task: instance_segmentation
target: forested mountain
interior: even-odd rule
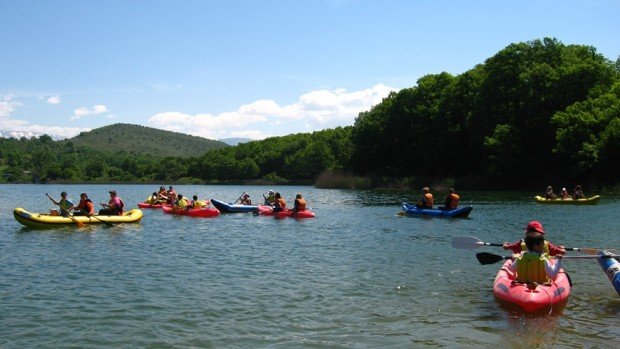
[[[209,150],[227,147],[228,145],[222,142],[175,132],[168,131],[137,125],[119,123],[98,128],[87,132],[83,132],[79,135],[66,141],[72,143],[78,147],[85,147],[101,151],[114,152],[122,151],[133,154],[161,156],[185,157],[198,156]]]
[[[347,180],[358,178],[371,182],[403,179],[404,183],[413,183],[412,178],[436,180],[450,179],[485,186],[492,185],[513,188],[544,184],[569,185],[578,183],[613,186],[620,178],[620,60],[612,63],[589,46],[565,45],[554,39],[546,39],[512,44],[470,70],[456,76],[446,73],[427,75],[418,80],[416,86],[392,93],[376,106],[359,114],[353,126],[254,141],[231,147],[205,139],[204,147],[210,144],[219,149],[206,150],[191,143],[198,138],[132,125],[114,125],[94,130],[67,141],[55,142],[49,136],[27,139],[0,139],[0,170],[4,175],[2,180],[15,182],[56,180],[79,181],[165,181],[220,182],[262,179],[273,180],[315,180],[322,172],[339,173]],[[171,148],[181,151],[178,155],[162,157]]]

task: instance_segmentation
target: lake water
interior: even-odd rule
[[[249,214],[230,214],[208,219],[166,215],[159,210],[146,210],[141,224],[36,230],[25,229],[12,216],[13,207],[22,207],[34,213],[54,208],[45,193],[57,198],[63,189],[76,201],[83,190],[96,202],[107,201],[109,189],[116,189],[129,208],[146,198],[158,185],[1,185],[0,256],[0,348],[85,347],[309,348],[504,347],[618,347],[620,340],[620,299],[595,260],[565,260],[564,265],[575,286],[564,310],[547,315],[530,316],[498,306],[492,294],[492,283],[500,264],[480,266],[475,257],[476,252],[506,253],[498,247],[486,247],[475,250],[456,250],[451,247],[452,236],[475,236],[486,242],[516,241],[529,220],[541,220],[551,242],[571,247],[620,248],[620,197],[604,196],[597,206],[550,206],[534,204],[533,193],[463,192],[462,204],[475,206],[469,219],[429,219],[396,217],[402,201],[412,201],[412,197],[401,192],[326,190],[304,187],[220,186],[176,185],[178,193],[232,202],[245,190],[256,200],[269,189],[280,191],[289,203],[298,191],[305,196],[318,218],[305,220],[277,219]]]

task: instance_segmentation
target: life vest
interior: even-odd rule
[[[545,254],[549,254],[549,243],[546,239],[543,243],[543,253]],[[521,251],[528,251],[527,247],[524,241],[522,239],[521,241]]]
[[[430,193],[426,193],[424,194],[423,203],[424,207],[428,208],[432,208],[433,204],[433,195]]]
[[[89,199],[85,199],[87,200],[81,200],[77,207],[80,210],[90,215],[94,215],[94,206],[91,200]]]
[[[548,257],[546,253],[540,254],[532,252],[526,252],[516,259],[515,263],[517,263],[517,282],[524,282],[549,283],[551,279],[546,275],[545,266],[545,261]]]
[[[196,201],[193,201],[191,206],[192,206],[193,209],[200,209],[207,205],[206,204],[204,201],[198,200],[194,200]]]
[[[187,202],[185,198],[181,199],[180,199],[175,202],[175,206],[185,209],[188,205],[188,200]]]
[[[301,198],[295,200],[297,209],[297,211],[302,211],[306,210],[306,203],[305,199]]]

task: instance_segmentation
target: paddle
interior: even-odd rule
[[[513,256],[504,256],[493,254],[486,252],[482,252],[476,254],[477,259],[482,265],[493,264],[503,260],[511,259]],[[620,257],[620,255],[589,255],[585,256],[562,256],[562,259],[585,259],[606,258],[616,258]]]
[[[80,228],[86,227],[85,226],[85,224],[79,221],[73,217],[74,216],[70,214],[68,210],[66,210],[60,206],[61,205],[50,196],[49,196],[47,192],[45,195],[55,204],[61,208],[61,212],[63,211],[67,213],[68,217]]]
[[[242,193],[240,197],[236,200],[234,201],[232,205],[236,204],[243,196],[245,193],[246,192]]]
[[[113,226],[112,223],[105,221],[101,219],[94,215],[89,215],[86,211],[82,210],[80,211],[86,213],[87,218],[88,217],[91,217],[96,219],[103,223],[108,227],[112,227]]]
[[[452,247],[459,249],[474,249],[478,248],[482,246],[491,246],[502,247],[504,244],[497,243],[493,243],[483,242],[475,237],[468,236],[464,237],[452,237]],[[588,248],[566,247],[565,248],[566,251],[578,251],[593,255],[599,253],[597,252],[603,249]]]

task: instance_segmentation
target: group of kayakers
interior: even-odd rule
[[[563,200],[570,199],[571,197],[575,200],[585,198],[581,185],[576,185],[573,191],[572,197],[569,193],[564,186],[562,189],[559,198]],[[546,188],[545,193],[545,199],[558,199],[558,195],[555,194],[552,186],[550,185]]]
[[[460,196],[456,192],[454,188],[449,188],[446,196],[444,200],[444,205],[437,207],[441,210],[453,210],[457,208],[460,200]],[[423,209],[433,209],[434,199],[433,195],[430,191],[430,187],[423,187],[422,190],[422,195],[416,204],[417,207]]]
[[[191,201],[182,194],[177,194],[176,190],[170,185],[166,191],[165,186],[160,186],[159,191],[153,193],[143,202],[153,205],[160,204],[164,204],[171,205],[177,209],[199,209],[210,206],[210,200],[199,200],[197,195],[193,195]]]
[[[273,211],[277,212],[286,210],[286,201],[279,192],[274,192],[273,190],[269,190],[266,194],[262,194],[264,199],[264,205],[273,207]],[[307,205],[306,201],[301,194],[297,193],[295,198],[292,210],[296,212],[306,210]],[[249,201],[249,194],[245,192],[241,195],[246,201],[241,200],[241,204],[251,205],[251,201]]]
[[[57,201],[48,195],[49,199],[56,204],[60,208],[60,212],[57,213],[65,217],[72,215],[81,215],[90,216],[95,215],[95,208],[92,201],[85,192],[80,194],[80,202],[76,205],[68,199],[68,194],[64,191],[60,193],[61,198]],[[103,208],[99,210],[98,215],[122,215],[124,211],[124,203],[115,190],[110,190],[109,192],[110,198],[107,204],[102,202],[100,204]]]

